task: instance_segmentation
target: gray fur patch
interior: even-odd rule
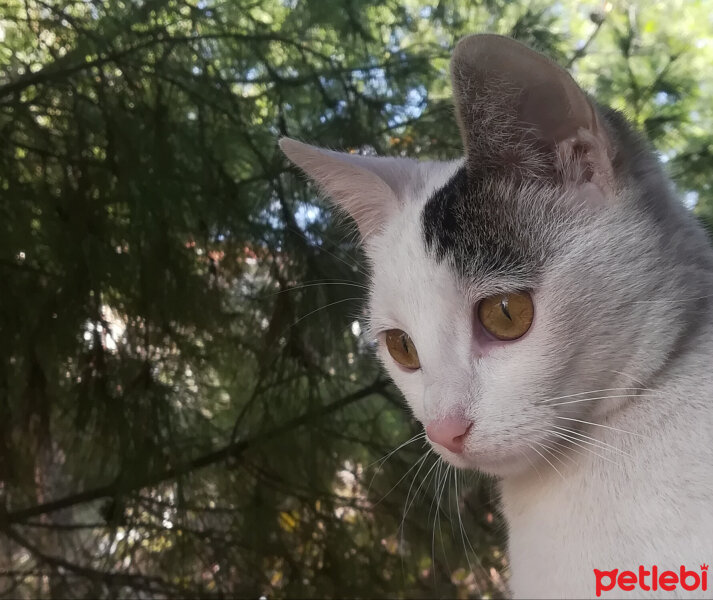
[[[452,262],[460,276],[470,281],[490,277],[504,277],[530,280],[536,278],[543,265],[542,260],[560,237],[555,233],[563,222],[563,210],[557,210],[553,201],[562,195],[555,187],[542,180],[524,182],[509,178],[480,177],[463,168],[457,172],[448,183],[433,194],[424,207],[422,215],[422,229],[426,247],[439,261],[447,259]],[[548,207],[550,211],[543,211],[542,207]]]

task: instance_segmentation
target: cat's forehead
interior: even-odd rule
[[[440,267],[439,262],[430,250],[424,232],[422,215],[426,206],[444,187],[448,187],[453,177],[462,169],[462,160],[451,162],[423,162],[419,164],[417,170],[403,186],[400,208],[387,220],[379,233],[366,241],[366,248],[374,266],[375,277],[385,283],[390,279],[402,284],[404,276],[414,271],[418,265],[420,272],[428,270],[432,276],[436,270],[444,277],[449,270],[444,265]]]
[[[425,207],[433,196],[448,183],[460,167],[460,163],[422,163],[418,179],[414,180],[403,200],[403,205],[384,226],[381,231],[367,242],[366,246],[373,268],[371,299],[373,317],[384,317],[405,327],[417,322],[423,324],[425,317],[437,318],[436,312],[441,309],[454,310],[460,301],[459,283],[452,268],[447,261],[439,260],[429,248],[424,233],[422,216]]]
[[[444,185],[434,190],[420,211],[423,240],[429,252],[439,260],[450,260],[460,275],[472,281],[496,277],[508,279],[514,277],[520,278],[534,275],[539,269],[539,258],[547,251],[546,236],[541,235],[557,220],[534,208],[542,205],[551,193],[547,186],[525,185],[512,178],[481,178],[469,176],[465,167],[460,167]]]
[[[560,210],[556,208],[558,193],[545,183],[528,183],[506,178],[479,178],[469,175],[463,163],[425,163],[420,177],[415,180],[400,209],[367,246],[374,268],[372,306],[378,309],[388,305],[412,319],[422,318],[430,313],[436,319],[435,306],[452,310],[490,294],[534,287],[544,271],[546,262],[555,252],[564,221]]]

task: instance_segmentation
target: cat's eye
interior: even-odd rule
[[[393,329],[385,331],[385,340],[387,348],[390,354],[395,361],[402,366],[408,369],[415,370],[420,368],[420,363],[416,348],[410,337],[403,331],[399,329]]]
[[[534,315],[534,306],[530,295],[526,292],[516,292],[495,295],[484,299],[480,301],[477,311],[480,322],[485,329],[498,340],[509,341],[515,340],[521,337],[530,329]]]

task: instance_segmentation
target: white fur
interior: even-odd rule
[[[522,340],[498,347],[482,358],[473,357],[473,299],[458,284],[446,262],[438,263],[425,250],[420,227],[421,208],[427,195],[423,189],[365,245],[375,271],[369,308],[373,333],[396,327],[408,332],[417,347],[422,369],[414,372],[399,368],[381,344],[378,355],[407,399],[415,416],[424,423],[451,412],[456,404],[463,404],[475,427],[467,440],[466,458],[434,445],[446,460],[460,467],[480,469],[500,476],[504,511],[509,527],[510,587],[515,598],[593,598],[595,582],[593,570],[635,570],[641,565],[677,570],[681,564],[697,571],[701,563],[713,560],[713,515],[710,507],[713,484],[713,378],[709,367],[713,349],[713,329],[707,323],[700,333],[701,342],[690,356],[682,356],[668,368],[666,379],[638,399],[615,399],[597,404],[597,423],[632,433],[624,433],[600,427],[589,427],[586,434],[629,455],[587,446],[612,462],[584,450],[559,460],[535,444],[544,437],[537,429],[567,422],[555,420],[552,408],[535,403],[543,396],[538,383],[546,378],[563,343],[549,322],[550,302],[560,302],[562,297],[546,288],[563,274],[555,274],[533,293],[537,318],[530,333]],[[640,387],[626,376],[612,372],[607,387]],[[673,597],[673,592],[644,593],[637,588],[626,597]],[[687,592],[679,587],[675,597],[710,597],[711,591]],[[588,247],[573,248],[569,260],[578,264]],[[634,365],[636,373],[647,372],[646,365]],[[616,597],[624,592],[612,591],[601,597]]]

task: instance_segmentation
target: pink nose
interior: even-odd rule
[[[430,423],[426,428],[426,432],[428,437],[431,441],[444,447],[454,453],[458,454],[463,451],[466,436],[473,422],[463,417],[454,416],[450,416]]]

